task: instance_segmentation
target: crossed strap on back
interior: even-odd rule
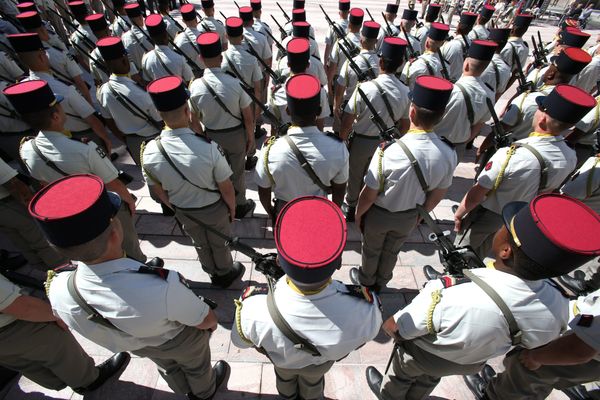
[[[241,122],[243,122],[242,118],[238,117],[239,116],[234,115],[224,103],[218,95],[212,88],[205,79],[206,78],[202,77],[201,80],[213,98],[221,108],[231,116],[237,120]]]
[[[332,187],[324,184],[317,175],[310,164],[306,159],[300,150],[289,136],[289,135],[282,136],[286,141],[296,157],[300,164],[302,168],[308,175],[313,182],[321,189],[327,193],[331,193]]]
[[[455,84],[459,89],[464,97],[467,110],[467,116],[471,126],[474,124],[474,111],[470,95],[468,93],[464,87],[460,84],[459,83],[455,83]]]

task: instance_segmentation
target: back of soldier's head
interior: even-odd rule
[[[308,126],[315,125],[317,116],[321,113],[321,106],[320,102],[321,86],[319,80],[314,76],[307,74],[298,74],[291,77],[286,83],[286,88],[287,106],[288,112],[294,124],[300,126]]]
[[[176,76],[169,76],[157,79],[148,84],[147,91],[166,125],[172,128],[189,127],[189,110],[188,105],[189,93],[180,77]]]
[[[446,106],[452,93],[453,87],[452,83],[442,78],[431,76],[421,76],[416,79],[412,92],[412,106],[413,112],[410,116],[413,124],[422,129],[429,130],[439,123],[444,115]]]

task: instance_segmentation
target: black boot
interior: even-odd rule
[[[429,265],[425,265],[423,268],[423,272],[427,280],[429,281],[441,278],[444,275],[433,268],[433,267]]]
[[[96,367],[99,369],[99,374],[98,378],[88,386],[80,388],[73,388],[74,391],[80,394],[96,390],[97,389],[104,384],[111,378],[118,378],[129,363],[131,357],[129,353],[125,352],[121,352],[114,355]]]
[[[255,202],[248,198],[245,204],[236,206],[235,217],[237,219],[241,219],[247,216],[251,217],[253,216],[253,212],[256,206]]]
[[[254,169],[258,161],[258,157],[254,155],[252,156],[247,156],[245,164],[245,169],[246,171],[250,171]]]
[[[228,363],[222,360],[218,360],[212,368],[216,376],[216,385],[215,390],[211,396],[203,399],[197,396],[192,393],[188,393],[187,396],[189,400],[211,400],[222,385],[224,384],[226,385],[229,378],[230,372],[230,367]]]
[[[369,387],[378,400],[383,398],[380,395],[381,388],[383,377],[381,373],[375,368],[369,365],[366,370],[366,379]]]
[[[225,288],[229,287],[232,283],[243,275],[245,271],[244,265],[239,262],[233,262],[232,268],[230,272],[224,275],[220,276],[212,276],[211,281],[212,285],[220,287]]]
[[[341,208],[347,222],[353,222],[355,221],[355,217],[356,207],[351,206],[347,205],[349,204],[343,203]]]

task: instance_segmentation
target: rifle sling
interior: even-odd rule
[[[455,84],[460,90],[465,100],[466,110],[467,108],[467,116],[471,126],[474,125],[474,111],[470,95],[468,93],[464,87],[460,84],[459,83],[455,83]]]
[[[145,120],[150,123],[159,129],[160,123],[155,120],[142,110],[132,101],[126,97],[123,96],[117,91],[113,88],[109,80],[106,84],[110,91],[120,104],[134,116],[140,119]]]
[[[162,59],[156,49],[154,51],[155,55],[161,66],[165,69],[169,76],[170,75],[175,75],[167,66]]]
[[[295,155],[301,166],[308,175],[313,182],[321,189],[327,193],[331,193],[331,187],[324,184],[317,175],[300,150],[289,136],[290,135],[285,135],[284,138]]]
[[[242,118],[235,116],[223,102],[219,96],[206,81],[204,77],[202,77],[201,80],[213,98],[218,104],[222,109],[238,121],[243,122]]]
[[[376,86],[388,112],[394,124],[396,124],[397,120],[395,116],[395,114],[387,96],[387,94],[376,80],[372,80],[373,84]]]
[[[522,143],[513,143],[517,147],[521,147],[525,148],[531,152],[535,157],[538,161],[540,165],[540,180],[538,192],[540,192],[546,188],[548,177],[549,165],[541,154],[532,146],[528,144]]]
[[[428,185],[426,181],[422,170],[416,159],[406,144],[399,139],[395,140],[404,152],[409,160],[412,167],[416,175],[420,185],[424,193],[427,194],[429,190]]]
[[[64,177],[70,175],[61,169],[51,160],[46,157],[41,151],[35,142],[35,138],[31,140],[32,147],[34,151],[44,162],[47,166],[59,174]]]

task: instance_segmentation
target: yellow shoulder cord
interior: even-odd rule
[[[517,146],[513,144],[507,151],[507,155],[502,165],[499,173],[494,183],[494,185],[490,192],[490,194],[496,191],[500,185],[502,181],[507,167],[511,158],[515,153],[517,149]]]
[[[586,189],[586,199],[590,197],[591,197],[594,192],[593,183],[594,175],[596,168],[600,163],[600,156],[595,156],[595,161],[591,169],[590,170],[587,180]]]
[[[235,324],[236,330],[243,342],[251,346],[254,346],[254,343],[247,338],[244,334],[242,330],[241,321],[241,311],[243,306],[243,302],[238,299],[234,299],[234,303],[236,308],[235,313]]]
[[[592,132],[599,127],[598,126],[598,125],[600,121],[600,97],[599,95],[596,99],[597,105],[596,103],[595,111],[595,115],[593,125],[592,124],[593,128],[588,132]]]
[[[269,180],[270,181],[273,188],[276,184],[272,175],[269,169],[269,162],[268,157],[272,146],[275,142],[277,138],[275,136],[271,136],[268,141],[263,160],[264,166],[265,171]]]
[[[433,318],[434,310],[441,300],[442,296],[442,291],[438,289],[431,293],[432,301],[429,308],[427,313],[427,317],[426,326],[429,334],[435,335],[437,333],[434,326],[433,322]]]
[[[45,292],[47,297],[49,297],[49,293],[52,280],[57,276],[57,273],[53,270],[51,269],[47,271],[47,278],[45,282],[44,283]]]
[[[160,181],[150,173],[150,171],[146,169],[144,165],[143,158],[146,146],[147,141],[143,141],[140,147],[140,165],[141,167],[148,177],[150,179],[154,182],[160,185],[162,185]]]
[[[378,171],[379,189],[379,193],[383,193],[385,188],[385,178],[383,175],[383,165],[384,149],[380,148],[379,150],[378,165]]]

